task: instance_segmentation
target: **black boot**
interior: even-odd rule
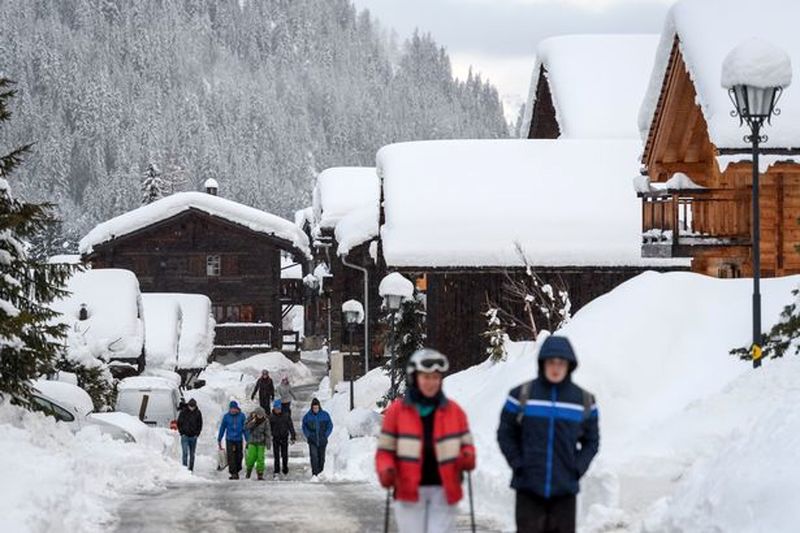
[[[247,468],[246,473],[246,478],[249,479],[251,478],[252,470],[252,468]]]

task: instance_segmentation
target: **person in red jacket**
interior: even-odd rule
[[[394,401],[386,410],[376,456],[376,469],[382,487],[394,490],[396,520],[399,532],[455,532],[458,502],[462,499],[462,473],[476,468],[475,450],[466,415],[457,403],[445,397],[442,390],[443,375],[449,368],[448,359],[442,354],[432,349],[422,349],[412,354],[407,369],[407,390],[405,396]]]

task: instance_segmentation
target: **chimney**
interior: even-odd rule
[[[218,195],[219,184],[214,178],[210,178],[205,181],[204,187],[207,193],[214,196]]]

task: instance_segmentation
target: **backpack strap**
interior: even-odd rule
[[[521,385],[520,390],[518,395],[518,399],[520,410],[517,415],[516,420],[517,424],[521,424],[524,418],[526,404],[530,395],[530,389],[532,385],[532,381],[527,381]]]
[[[583,422],[586,422],[591,417],[591,413],[592,407],[595,402],[594,396],[587,391],[582,389],[583,405]]]

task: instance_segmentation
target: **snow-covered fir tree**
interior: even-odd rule
[[[397,386],[397,392],[400,396],[405,389],[406,367],[412,354],[424,346],[426,337],[425,330],[425,307],[419,294],[415,291],[414,298],[404,301],[396,314],[385,309],[381,321],[387,325],[384,341],[388,354],[394,352],[396,359],[393,371],[391,360],[387,361],[384,368],[390,379],[394,376],[394,382]],[[391,391],[387,391],[383,399],[379,402],[380,407],[387,405],[391,399]]]
[[[507,353],[505,345],[506,335],[506,331],[499,316],[499,309],[495,307],[490,307],[484,314],[487,320],[487,329],[482,335],[487,341],[488,345],[486,349],[486,353],[493,362],[497,362],[505,360]]]
[[[141,187],[142,193],[141,205],[146,205],[164,197],[164,183],[161,176],[161,173],[156,165],[151,162],[144,174]]]
[[[70,266],[50,264],[29,254],[29,241],[53,222],[48,204],[27,203],[14,197],[9,181],[16,168],[22,163],[23,157],[30,152],[30,144],[13,149],[0,157],[0,394],[19,405],[30,407],[31,381],[53,370],[63,350],[64,326],[55,321],[57,314],[46,305],[65,294],[64,285],[72,270]],[[10,118],[9,102],[15,93],[9,80],[0,77],[0,129],[4,129]]]

